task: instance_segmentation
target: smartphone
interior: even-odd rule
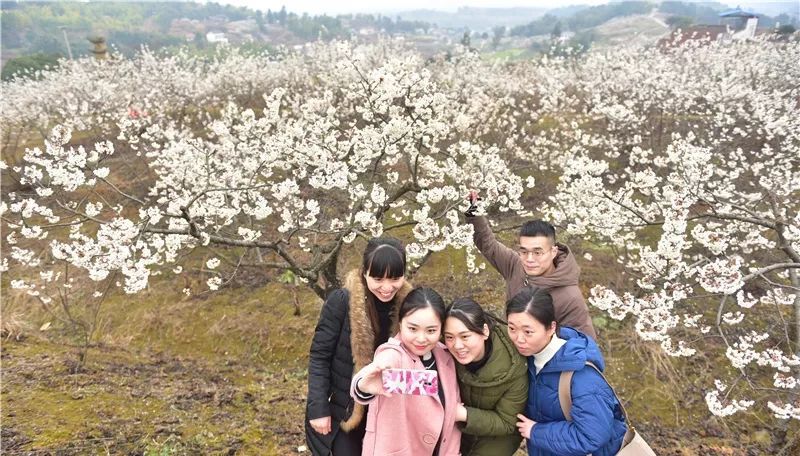
[[[438,395],[438,374],[435,370],[413,369],[386,369],[382,371],[382,379],[384,390],[390,393],[392,393],[427,396],[434,396]]]

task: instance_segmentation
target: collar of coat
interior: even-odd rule
[[[459,381],[465,385],[478,388],[488,388],[509,383],[519,377],[527,375],[528,367],[526,358],[518,353],[507,333],[507,325],[499,322],[491,329],[491,337],[493,348],[489,359],[484,366],[476,372],[471,372],[463,365],[456,363]]]
[[[346,275],[344,287],[349,293],[349,313],[351,333],[351,349],[354,362],[354,374],[373,360],[375,348],[375,335],[367,311],[367,291],[364,286],[360,269],[353,269]],[[399,327],[398,317],[400,305],[412,289],[411,284],[407,280],[398,291],[393,300],[394,306],[390,320],[390,334],[397,334]],[[348,431],[356,427],[363,418],[365,410],[363,405],[356,404],[352,414],[341,426],[343,430]]]

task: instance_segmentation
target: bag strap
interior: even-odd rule
[[[567,421],[572,421],[571,412],[572,405],[571,394],[571,382],[574,372],[575,371],[562,371],[559,378],[558,391],[559,400],[563,415]]]
[[[560,405],[563,413],[567,421],[572,421],[571,412],[572,405],[571,392],[571,381],[575,371],[562,371],[559,378],[558,392]],[[627,425],[626,433],[623,439],[622,448],[632,441],[635,436],[635,431],[629,420],[624,406],[622,402],[614,389],[597,366],[590,361],[586,361],[586,365],[590,366],[596,370],[600,375],[612,391],[620,406]]]

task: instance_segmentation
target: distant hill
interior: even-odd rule
[[[569,6],[556,8],[547,11],[546,14],[559,18],[563,18],[568,17],[587,9],[591,7],[590,5],[571,5]]]
[[[36,56],[24,63],[23,67],[39,68],[71,53],[74,58],[89,55],[91,45],[86,39],[91,36],[104,37],[109,49],[130,56],[146,44],[151,50],[189,45],[199,52],[205,52],[220,42],[250,46],[257,49],[281,45],[296,45],[315,40],[347,39],[354,33],[360,33],[366,30],[374,34],[413,34],[419,30],[428,31],[430,24],[414,21],[400,21],[385,16],[361,15],[321,16],[298,15],[283,8],[279,11],[263,11],[218,4],[213,2],[201,3],[186,1],[158,1],[114,2],[25,2],[2,1],[1,27],[2,67],[10,60]],[[1,77],[8,79],[14,73],[6,71]]]
[[[468,29],[479,32],[488,31],[497,26],[506,26],[510,27],[527,23],[541,16],[546,12],[548,8],[485,8],[463,7],[454,12],[447,12],[423,9],[398,12],[396,15],[404,20],[413,21],[422,21],[434,24],[441,28],[458,29]]]
[[[617,17],[600,25],[590,29],[593,39],[595,47],[605,47],[614,46],[622,44],[640,44],[644,45],[654,43],[660,38],[668,34],[670,29],[653,17],[648,15],[635,15],[633,16]]]
[[[730,7],[721,3],[715,2],[698,2],[664,1],[658,6],[658,11],[665,14],[691,18],[694,23],[703,24],[716,24],[720,21],[718,14],[722,11],[730,9]]]
[[[800,15],[800,3],[796,0],[787,0],[783,1],[767,2],[745,1],[735,3],[743,8],[774,17],[782,14],[786,14],[795,18],[796,20]]]
[[[758,26],[760,28],[772,28],[776,23],[787,24],[800,24],[800,2],[794,0],[792,1],[759,3],[755,2],[737,2],[735,6],[728,5],[716,2],[709,2],[695,3],[676,1],[664,1],[657,7],[660,14],[671,16],[676,16],[689,19],[692,24],[720,24],[719,13],[737,7],[756,13],[760,16]]]
[[[577,9],[577,12],[559,17],[554,15],[552,11],[537,19],[526,24],[513,27],[509,33],[513,36],[524,36],[528,37],[552,33],[558,23],[558,29],[578,32],[595,27],[617,17],[621,17],[635,15],[648,14],[655,8],[654,4],[643,1],[627,1]],[[560,11],[561,14],[567,11]]]
[[[623,38],[632,34],[643,39],[648,36],[658,36],[665,28],[662,21],[671,16],[679,17],[687,23],[702,24],[716,24],[720,22],[719,13],[733,7],[717,2],[695,2],[666,0],[659,3],[651,3],[643,1],[613,1],[603,5],[592,6],[578,5],[549,10],[542,16],[530,22],[512,27],[510,31],[510,36],[529,37],[549,35],[559,31],[574,33],[583,36],[581,42],[592,41],[611,43],[627,41]],[[783,24],[797,24],[800,5],[796,0],[792,2],[743,3],[742,7],[760,14],[759,28],[773,27],[777,21]],[[792,5],[796,11],[791,14]],[[778,13],[774,17],[769,15]]]

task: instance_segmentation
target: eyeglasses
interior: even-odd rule
[[[540,258],[545,255],[549,251],[544,249],[538,248],[531,250],[521,247],[516,250],[519,256],[524,259],[530,257],[528,256],[532,256],[535,258]]]

